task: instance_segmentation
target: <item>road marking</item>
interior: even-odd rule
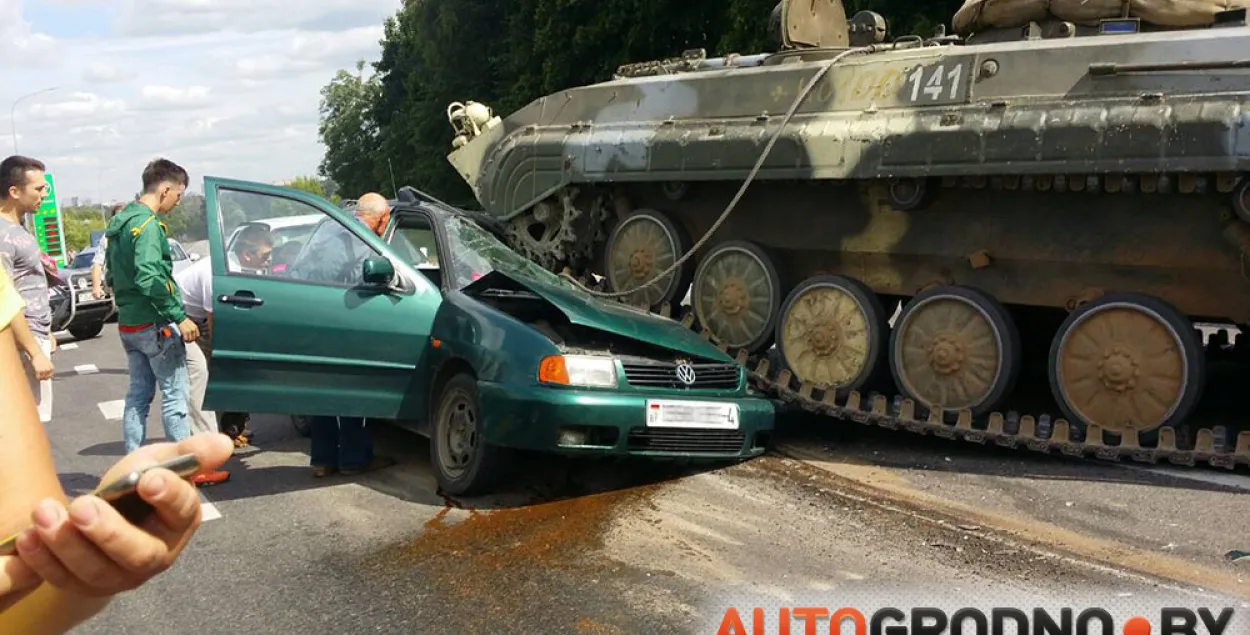
[[[201,501],[202,522],[223,518],[222,515],[213,503],[212,504],[202,491],[199,492],[199,497]]]
[[[63,350],[74,350],[78,348],[78,343],[67,343],[65,344],[58,344],[58,349]]]
[[[96,405],[106,420],[119,420],[123,418],[125,400],[115,400],[113,401],[101,402]]]
[[[1131,465],[1121,465],[1126,468],[1181,479],[1234,488],[1250,492],[1250,477],[1238,474],[1214,472],[1207,473],[1195,470],[1167,467],[1150,467]]]
[[[83,365],[74,366],[74,370],[80,375],[95,374],[99,372],[99,370],[97,366],[93,364],[87,364]]]

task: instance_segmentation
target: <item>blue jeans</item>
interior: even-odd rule
[[[373,449],[371,437],[365,427],[365,418],[355,417],[314,416],[310,418],[310,434],[311,442],[310,461],[312,466],[352,470],[365,468],[373,460]]]
[[[136,332],[120,332],[121,341],[128,360],[129,372],[129,388],[126,395],[123,416],[123,435],[126,454],[132,452],[142,444],[146,435],[146,423],[157,385],[162,390],[162,420],[166,437],[169,441],[181,441],[189,436],[189,422],[188,409],[190,390],[185,343],[175,328],[171,337],[160,338],[158,326],[152,326]]]

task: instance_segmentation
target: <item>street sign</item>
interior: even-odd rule
[[[69,266],[65,249],[63,225],[52,173],[45,172],[45,179],[48,185],[47,195],[41,203],[38,210],[33,216],[33,228],[41,251],[46,254],[57,262],[58,267],[64,267]]]

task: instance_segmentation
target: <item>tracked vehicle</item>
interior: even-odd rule
[[[779,43],[774,52],[709,59],[703,51],[621,67],[612,80],[547,95],[503,118],[476,102],[452,103],[447,114],[457,134],[450,158],[485,210],[508,225],[513,247],[553,271],[604,277],[603,292],[681,319],[751,366],[757,384],[813,412],[892,428],[1064,454],[1235,467],[1250,462],[1250,429],[1236,417],[1237,386],[1220,383],[1247,362],[1224,329],[1205,342],[1197,323],[1250,324],[1250,27],[1240,2],[1083,0],[1000,3],[970,0],[954,18],[954,33],[886,39],[887,26],[879,14],[862,11],[849,20],[838,0],[783,0],[772,16]]]

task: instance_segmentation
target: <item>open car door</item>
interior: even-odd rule
[[[428,387],[419,384],[428,355],[432,322],[442,300],[440,290],[399,257],[352,214],[313,194],[273,185],[207,177],[204,186],[213,283],[211,358],[205,408],[220,411],[306,415],[334,415],[400,419],[425,419],[427,412]],[[266,224],[255,221],[310,214],[324,216],[306,239],[278,243],[264,263]],[[229,253],[223,240],[246,222],[252,226],[234,237]]]

